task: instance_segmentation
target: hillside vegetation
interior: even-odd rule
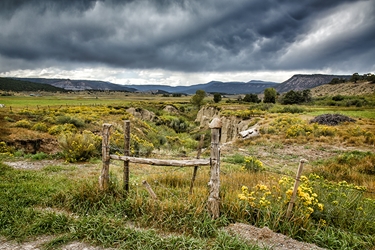
[[[16,92],[27,91],[35,91],[33,92],[42,91],[55,92],[59,91],[61,92],[65,91],[64,89],[56,87],[46,84],[42,84],[25,81],[10,79],[11,78],[6,78],[0,77],[0,90],[5,91],[12,91]]]

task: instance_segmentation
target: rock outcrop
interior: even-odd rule
[[[179,113],[178,109],[173,106],[170,105],[166,105],[163,109],[163,111],[165,111],[171,114],[177,114]]]
[[[253,121],[250,119],[244,120],[241,118],[234,116],[220,116],[220,112],[217,108],[213,107],[203,107],[198,113],[195,121],[199,123],[201,128],[208,128],[210,121],[214,118],[220,118],[222,123],[221,133],[221,137],[220,142],[223,143],[231,141],[239,137],[240,132],[249,129],[249,124]]]
[[[126,111],[134,116],[134,117],[142,120],[153,121],[155,117],[155,113],[152,112],[145,109],[135,108],[128,108]]]

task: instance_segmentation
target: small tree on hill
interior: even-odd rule
[[[277,93],[275,89],[273,88],[266,88],[264,91],[264,98],[263,102],[266,103],[276,103],[276,99]]]
[[[221,101],[222,99],[222,97],[220,93],[216,93],[215,92],[214,97],[213,99],[215,103],[217,103]]]
[[[350,79],[351,82],[357,83],[357,81],[361,80],[361,76],[357,73],[354,73]]]
[[[306,102],[310,102],[312,99],[311,95],[311,91],[308,89],[306,89],[302,91],[297,91],[291,90],[281,96],[280,104],[298,104]]]
[[[251,94],[246,94],[244,98],[243,99],[244,102],[247,102],[258,103],[262,100],[259,99],[257,94],[255,94],[249,93]]]
[[[200,109],[200,108],[204,103],[203,99],[205,98],[206,94],[207,93],[203,90],[197,90],[195,95],[191,98],[191,103],[199,109]]]

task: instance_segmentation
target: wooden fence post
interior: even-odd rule
[[[109,133],[110,127],[113,125],[109,124],[105,124],[107,123],[103,124],[102,139],[102,159],[103,165],[100,177],[99,178],[99,189],[102,190],[107,190],[109,181],[109,174],[110,154],[109,147]]]
[[[303,164],[309,161],[302,159],[301,158],[297,172],[295,181],[294,186],[293,192],[291,198],[291,199],[288,205],[286,217],[289,218],[290,218],[291,212],[293,208],[295,201],[298,188],[302,171],[303,169]]]
[[[124,156],[130,156],[130,122],[129,120],[125,120],[124,123]],[[124,189],[128,194],[129,190],[129,161],[124,161],[123,176],[123,187]]]
[[[208,184],[209,188],[210,188],[208,202],[208,210],[211,215],[212,219],[218,219],[220,212],[220,198],[219,194],[220,186],[220,150],[219,146],[220,136],[220,130],[222,126],[222,121],[218,118],[214,118],[209,125],[211,129],[211,154],[210,158],[211,164],[211,173],[210,180]]]
[[[144,185],[148,192],[151,196],[153,199],[157,200],[157,197],[155,193],[149,184],[146,180],[143,180],[142,183]]]

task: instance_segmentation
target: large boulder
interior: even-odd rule
[[[134,117],[142,120],[153,121],[155,117],[155,113],[152,112],[145,109],[137,108],[128,108],[126,111],[134,116]]]
[[[166,105],[163,109],[163,111],[165,111],[171,114],[177,114],[179,113],[177,108],[174,108],[176,107],[170,105]]]

